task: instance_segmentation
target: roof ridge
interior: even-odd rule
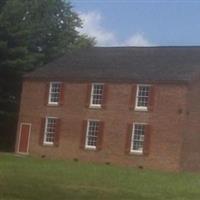
[[[160,46],[155,45],[151,46],[95,46],[90,48],[108,48],[106,49],[113,48],[200,48],[200,45],[166,45]]]

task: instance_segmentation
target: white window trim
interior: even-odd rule
[[[99,121],[101,120],[92,119],[88,119],[87,122],[86,136],[85,139],[85,149],[94,150],[96,150],[97,147],[95,146],[87,145],[88,141],[88,137],[89,129],[90,121],[100,122]]]
[[[51,83],[50,81],[50,85],[48,93],[48,105],[59,105],[59,102],[51,102],[51,93],[52,85],[58,83],[56,84],[61,84],[61,82],[59,81],[52,81]]]
[[[130,153],[135,154],[142,155],[143,153],[143,149],[141,150],[133,150],[133,143],[135,130],[135,126],[136,124],[147,125],[147,123],[140,123],[134,122],[132,128],[131,142]],[[144,132],[144,136],[145,138],[145,134]]]
[[[104,85],[104,83],[92,83],[92,86],[90,96],[90,106],[88,107],[93,108],[101,108],[102,106],[102,104],[93,104],[93,97],[94,85]]]
[[[44,134],[43,140],[43,144],[45,145],[49,145],[50,146],[54,145],[54,142],[47,142],[46,139],[46,132],[48,123],[47,123],[49,118],[54,119],[59,119],[56,117],[46,116],[45,121],[45,127],[43,135]]]
[[[138,101],[139,87],[142,86],[147,87],[151,87],[151,85],[149,84],[137,84],[136,94],[135,99],[136,97],[135,102],[135,110],[138,111],[148,111],[148,106],[138,106],[137,103],[138,105]]]

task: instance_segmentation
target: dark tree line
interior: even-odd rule
[[[19,107],[20,95],[22,78],[23,74],[43,65],[60,56],[67,52],[72,51],[78,48],[88,48],[94,44],[94,40],[84,35],[80,35],[76,28],[81,28],[81,21],[76,12],[74,12],[70,3],[63,0],[1,0],[0,3],[0,150],[11,150],[14,146],[16,130],[17,114]]]

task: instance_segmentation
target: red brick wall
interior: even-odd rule
[[[187,122],[184,128],[184,135],[183,140],[184,138],[183,147],[181,161],[181,166],[183,170],[198,171],[200,170],[200,81],[195,81],[188,85],[188,89],[187,102],[188,102],[187,107]]]
[[[116,84],[112,83],[108,84],[108,92],[106,108],[101,110],[97,109],[89,109],[85,107],[85,101],[87,93],[87,83],[65,83],[64,92],[65,104],[57,107],[44,106],[45,82],[29,81],[25,81],[23,87],[19,122],[25,122],[32,123],[32,130],[30,140],[30,146],[29,153],[35,155],[45,155],[53,158],[72,159],[77,158],[81,160],[100,162],[109,162],[115,164],[129,165],[134,167],[141,166],[148,168],[170,170],[180,170],[183,129],[186,117],[186,101],[187,87],[183,85],[165,84],[155,85],[155,99],[153,112],[138,112],[129,109],[129,106],[132,84]],[[130,155],[125,155],[125,143],[127,127],[127,123],[133,122],[145,122],[151,124],[152,128],[152,134],[151,139],[150,152],[148,156]],[[90,150],[83,150],[79,149],[81,136],[83,120],[92,119],[98,119],[105,122],[103,143],[103,147],[101,151],[97,152]],[[39,146],[39,137],[41,122],[41,118],[47,115],[61,118],[61,122],[60,143],[59,147]]]

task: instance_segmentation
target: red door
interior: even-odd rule
[[[21,123],[20,135],[19,142],[19,152],[22,153],[28,153],[29,137],[30,136],[31,124]]]

